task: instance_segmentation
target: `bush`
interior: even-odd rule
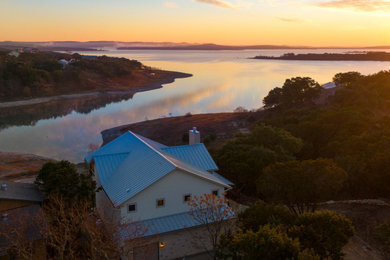
[[[296,226],[291,227],[288,232],[291,237],[298,238],[302,249],[308,248],[312,248],[315,252],[317,254],[323,258],[339,259],[342,258],[342,249],[347,243],[349,239],[354,233],[354,229],[350,220],[344,216],[330,211],[318,211],[311,213],[305,213],[299,216],[296,223]]]
[[[286,229],[294,224],[296,219],[296,216],[283,206],[268,204],[260,200],[250,205],[244,212],[243,212],[238,215],[238,223],[240,227],[244,230],[253,230],[255,231],[259,229],[259,227],[266,225],[270,225],[272,227],[280,226]]]
[[[264,174],[258,180],[258,189],[260,193],[264,195],[267,200],[286,205],[293,213],[300,214],[306,211],[314,211],[318,202],[324,201],[329,199],[333,199],[341,189],[347,177],[347,173],[336,165],[332,160],[326,159],[317,159],[313,160],[280,162],[271,165],[264,169]]]
[[[57,195],[71,202],[75,202],[78,200],[88,201],[92,207],[95,203],[96,182],[92,180],[92,176],[78,173],[74,165],[68,161],[61,161],[59,162],[48,162],[44,164],[39,172],[35,182],[42,191],[49,197],[52,195]]]
[[[390,243],[390,225],[386,223],[382,223],[375,227],[373,234],[374,237],[376,241],[380,243],[385,245]]]
[[[240,190],[247,195],[256,195],[256,180],[262,175],[264,167],[276,162],[290,160],[294,159],[294,155],[302,148],[302,141],[292,135],[288,132],[282,129],[261,124],[253,128],[249,135],[239,135],[235,138],[227,143],[221,148],[215,151],[213,155],[220,169],[220,173],[235,183],[235,189]]]
[[[255,259],[266,259],[281,260],[297,258],[300,248],[298,240],[290,238],[279,227],[273,228],[269,226],[264,226],[255,231],[249,230],[245,232],[239,231],[229,236],[223,236],[221,239],[218,255],[225,259],[233,257],[233,259],[246,259],[250,260]]]

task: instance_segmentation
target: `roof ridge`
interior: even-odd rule
[[[162,150],[172,148],[184,147],[193,146],[203,145],[204,147],[204,144],[202,143],[197,143],[193,144],[182,145],[172,146],[167,146],[163,148],[162,149]]]
[[[145,144],[149,147],[155,152],[161,156],[175,167],[175,168],[183,170],[183,171],[191,173],[197,176],[210,181],[220,183],[218,184],[227,185],[223,183],[218,179],[218,177],[217,180],[212,179],[214,178],[210,178],[206,175],[207,176],[200,176],[199,173],[195,172],[196,171],[199,171],[208,174],[213,175],[208,172],[200,168],[193,164],[169,154],[169,155],[164,154],[164,153],[159,151],[146,142],[140,138],[134,133],[129,130],[128,131]],[[175,163],[169,158],[167,157],[172,157],[177,160],[186,165],[188,165],[196,170],[186,169],[179,165]]]
[[[98,157],[109,156],[123,154],[128,154],[131,152],[117,152],[119,153],[104,154],[99,155],[95,155],[94,157]]]
[[[151,149],[156,153],[162,157],[170,163],[177,168],[178,168],[178,165],[173,162],[169,159],[161,152],[159,151],[155,148],[149,144],[145,141],[138,137],[137,134],[133,133],[132,131],[128,130],[128,132],[130,132],[132,134],[139,140]]]

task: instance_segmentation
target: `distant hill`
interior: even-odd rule
[[[314,47],[302,46],[296,46],[274,45],[256,45],[234,46],[227,45],[207,44],[197,44],[195,45],[191,45],[169,46],[137,46],[119,47],[116,49],[127,50],[135,50],[139,49],[148,50],[235,50],[256,49],[314,49]]]
[[[322,46],[318,47],[308,46],[273,45],[221,45],[210,43],[164,42],[147,42],[135,41],[131,42],[117,41],[89,41],[85,42],[73,41],[53,41],[31,42],[5,41],[0,42],[0,48],[12,49],[24,47],[36,48],[41,50],[60,51],[92,50],[94,51],[108,48],[112,49],[131,50],[143,49],[144,50],[217,50],[234,50],[257,49],[390,49],[390,46],[362,46],[358,47],[354,46],[347,47],[337,46]]]

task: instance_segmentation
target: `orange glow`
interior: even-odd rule
[[[64,40],[87,41],[109,40],[122,41],[135,41],[209,43],[236,45],[265,44],[325,46],[353,46],[390,45],[390,10],[381,10],[374,6],[366,6],[360,9],[354,6],[340,5],[331,6],[330,4],[316,5],[316,1],[263,1],[256,0],[238,1],[225,1],[228,6],[218,6],[192,1],[134,1],[114,0],[116,1],[90,0],[81,1],[71,0],[62,2],[43,0],[30,1],[24,0],[1,0],[0,5],[0,40],[25,41],[57,41]]]

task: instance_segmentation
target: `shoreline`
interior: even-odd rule
[[[197,127],[201,132],[201,137],[203,141],[208,142],[207,146],[212,147],[217,147],[229,139],[234,137],[236,133],[248,133],[255,123],[263,117],[263,111],[255,112],[230,112],[208,113],[161,118],[121,125],[103,130],[101,134],[104,145],[129,130],[161,143],[168,145],[184,145],[182,137],[186,133],[193,127]],[[173,130],[171,126],[176,126]],[[206,141],[208,138],[210,142]]]
[[[249,58],[249,59],[270,60],[277,60],[300,61],[357,61],[386,62],[390,62],[390,52],[380,52],[376,51],[376,52],[370,51],[372,52],[356,53],[310,53],[304,54],[286,53],[280,56],[267,56],[261,55]]]
[[[3,108],[19,107],[22,106],[33,105],[45,103],[53,101],[86,97],[123,94],[135,94],[140,92],[144,92],[162,88],[164,84],[169,84],[175,82],[176,79],[183,78],[192,77],[192,74],[178,72],[164,71],[173,74],[168,76],[167,77],[156,82],[151,83],[142,87],[134,88],[127,90],[115,90],[97,91],[81,93],[65,94],[53,96],[32,98],[33,99],[10,101],[4,102],[0,102],[0,109]]]

